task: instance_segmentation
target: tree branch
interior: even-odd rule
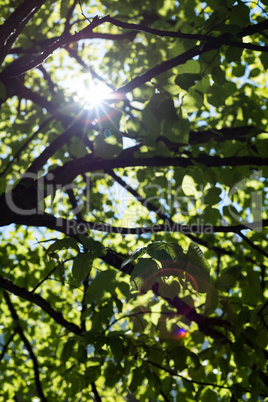
[[[81,336],[83,330],[75,324],[70,322],[63,318],[62,313],[57,311],[53,309],[49,303],[39,295],[28,291],[27,289],[20,287],[16,285],[10,280],[0,275],[0,287],[16,295],[37,305],[60,325],[65,328],[69,331]]]
[[[149,33],[156,36],[162,37],[166,37],[184,39],[200,41],[213,42],[213,43],[224,44],[228,45],[230,43],[227,39],[226,35],[222,35],[217,37],[204,34],[183,33],[179,30],[180,31],[171,31],[155,29],[145,25],[141,24],[130,23],[124,22],[110,16],[105,17],[105,22],[108,22],[115,26],[120,27],[124,29],[130,29],[136,31]],[[257,32],[261,32],[268,29],[268,24],[266,19],[258,24],[250,25],[237,34],[238,38],[239,37],[247,36]]]
[[[221,129],[214,129],[212,130],[208,129],[197,131],[189,131],[189,145],[206,143],[211,140],[213,140],[219,143],[232,140],[244,142],[246,139],[250,139],[265,131],[258,128],[254,126],[240,126],[236,127],[225,127]],[[184,144],[172,141],[163,135],[160,135],[156,141],[159,142],[163,142],[171,151],[178,152],[179,148],[186,145]]]
[[[190,379],[179,374],[174,370],[172,370],[166,367],[159,365],[159,364],[146,359],[144,362],[156,367],[172,375],[172,376],[176,376],[187,382],[194,384],[205,386],[209,386],[222,389],[229,389],[229,387],[211,383],[202,382]]]
[[[3,177],[4,175],[8,170],[11,165],[17,160],[18,160],[23,151],[24,151],[32,140],[43,130],[46,125],[50,123],[53,119],[52,115],[51,117],[50,117],[41,123],[37,130],[27,139],[21,147],[14,155],[4,168],[2,172],[0,172],[0,177]]]
[[[2,63],[13,44],[16,40],[24,28],[28,23],[33,16],[40,8],[44,4],[46,0],[24,0],[6,20],[0,29],[1,36],[0,43],[0,65]]]
[[[254,244],[251,240],[247,238],[248,237],[243,234],[244,233],[239,232],[238,234],[250,247],[258,252],[264,256],[264,257],[268,258],[268,253],[266,252],[258,246]]]
[[[150,211],[154,211],[156,215],[165,222],[168,222],[171,226],[175,224],[175,222],[168,216],[164,213],[162,213],[160,209],[145,199],[135,190],[129,185],[124,182],[121,177],[117,176],[112,170],[107,171],[107,173],[124,188],[134,196],[137,200],[138,201]],[[211,248],[218,253],[223,251],[220,249],[221,248],[208,246],[207,242],[189,233],[185,235],[193,241],[199,244],[208,248]]]
[[[179,31],[168,31],[150,28],[151,27],[140,24],[136,24],[123,22],[109,16],[105,17],[105,22],[109,22],[114,25],[126,29],[131,29],[135,31],[146,32],[155,35],[155,36],[166,37],[185,39],[205,42],[220,45],[224,45],[260,51],[268,52],[268,48],[264,46],[254,45],[254,44],[236,41],[230,40],[227,35],[222,35],[218,36],[218,37],[200,34],[183,33]],[[249,26],[246,31],[238,34],[239,37],[248,36],[250,34],[246,32],[257,32],[254,29],[255,25],[253,26]],[[267,21],[263,21],[263,24],[258,28],[263,30],[267,28]]]
[[[0,363],[3,358],[9,346],[17,332],[17,329],[14,329],[12,333],[6,342],[1,352],[0,359]]]
[[[116,90],[112,95],[116,95],[125,94],[132,91],[136,88],[141,86],[161,74],[177,66],[185,63],[194,57],[213,49],[212,47],[202,51],[200,46],[195,46],[189,50],[171,59],[167,60],[147,71],[141,75],[136,77],[127,83]]]
[[[184,225],[176,223],[156,224],[151,226],[137,227],[118,227],[99,222],[82,221],[74,219],[57,218],[41,211],[38,213],[30,215],[13,214],[13,219],[8,223],[23,224],[29,226],[45,227],[62,232],[68,236],[77,237],[80,235],[86,234],[88,230],[96,230],[96,231],[126,235],[132,234],[137,235],[148,233],[171,232],[177,232],[185,235],[193,233],[197,234],[206,233],[204,234],[223,233],[234,233],[239,234],[243,230],[247,229],[248,230],[268,226],[268,219],[251,223],[228,226],[203,224],[199,225],[195,224],[189,225]]]
[[[210,167],[243,166],[247,165],[258,166],[267,166],[267,159],[263,157],[250,156],[232,157],[224,157],[205,155],[201,155],[195,158],[179,157],[168,157],[158,156],[150,158],[129,158],[129,149],[125,149],[117,158],[111,159],[93,158],[92,154],[89,154],[82,158],[69,161],[53,170],[53,178],[50,178],[47,184],[59,184],[64,185],[71,182],[79,175],[87,172],[91,172],[99,170],[106,170],[120,168],[143,166],[144,167],[167,167],[172,166],[185,168],[199,164],[203,167]],[[46,177],[42,177],[41,180],[46,182]]]
[[[97,402],[101,402],[101,399],[96,387],[95,383],[93,382],[91,383],[92,391],[95,397],[95,401]]]
[[[64,30],[64,34],[67,33],[69,33],[69,31],[71,27],[70,21],[73,14],[73,12],[75,8],[79,1],[80,0],[74,0],[73,4],[72,4],[68,10],[66,17],[66,20]]]
[[[268,30],[268,20],[266,19],[256,24],[251,24],[244,28],[241,32],[236,35],[240,37],[251,35],[257,33],[263,33],[263,31]]]
[[[37,392],[42,402],[47,402],[47,399],[44,394],[43,391],[40,379],[39,372],[39,368],[37,359],[34,353],[31,345],[24,333],[22,328],[20,324],[19,318],[7,292],[5,290],[4,293],[4,297],[9,309],[11,313],[11,315],[16,326],[16,331],[19,333],[20,337],[24,344],[32,360],[33,364],[35,380]]]
[[[83,29],[79,32],[72,35],[68,33],[61,36],[55,39],[55,41],[45,47],[41,53],[35,54],[28,53],[20,58],[15,60],[11,63],[3,70],[2,75],[5,79],[14,77],[23,74],[32,69],[37,67],[47,59],[53,52],[59,48],[64,47],[70,43],[78,41],[82,39],[89,39],[94,38],[93,29],[100,25],[104,23],[107,17],[100,18],[96,16],[88,26]],[[104,38],[108,40],[108,37]],[[98,36],[101,34],[97,34]]]

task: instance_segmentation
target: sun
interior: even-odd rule
[[[112,89],[107,85],[103,82],[96,79],[94,80],[85,76],[81,76],[79,77],[75,77],[68,82],[68,86],[74,97],[74,100],[88,109],[97,106],[106,100],[112,99]]]
[[[111,95],[112,91],[107,85],[102,82],[97,82],[99,83],[93,83],[86,88],[85,87],[84,95],[84,99],[87,105],[90,106],[95,106],[106,100],[111,99]]]

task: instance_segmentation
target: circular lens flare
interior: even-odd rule
[[[165,321],[169,318],[177,316],[185,316],[192,310],[193,306],[193,301],[191,300],[187,303],[180,299],[179,294],[182,289],[183,279],[184,281],[184,286],[187,286],[187,282],[191,286],[192,290],[197,293],[198,291],[198,286],[195,280],[192,275],[183,270],[176,268],[164,268],[159,270],[146,279],[140,287],[139,290],[140,295],[147,293],[149,290],[153,290],[156,297],[161,298],[166,300],[172,309],[173,310],[162,311],[160,316],[159,321]],[[174,280],[173,283],[174,284],[166,285],[162,282],[164,278],[173,278],[179,279],[179,282]],[[140,305],[141,310],[146,314],[151,313],[149,306],[144,306]]]

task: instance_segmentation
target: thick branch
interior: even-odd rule
[[[51,178],[51,174],[47,184],[59,184],[64,185],[70,183],[79,175],[87,172],[91,172],[99,170],[109,170],[118,168],[135,167],[139,166],[148,167],[167,167],[171,166],[176,167],[181,167],[185,168],[199,164],[206,167],[245,166],[245,165],[254,166],[267,166],[267,159],[263,157],[250,156],[236,157],[221,157],[217,156],[201,155],[195,158],[177,157],[166,157],[158,156],[151,158],[129,158],[129,149],[126,150],[122,152],[120,156],[114,159],[110,159],[93,158],[91,154],[86,155],[85,157],[67,162],[62,166],[60,166],[53,171],[53,178]],[[46,182],[46,178],[41,178],[41,180]],[[128,157],[124,158],[124,154],[128,155]]]
[[[131,30],[144,32],[152,34],[156,36],[176,38],[192,40],[204,42],[211,43],[218,46],[224,45],[260,51],[268,52],[268,48],[264,46],[255,45],[247,42],[248,43],[238,41],[230,40],[227,35],[222,35],[217,37],[208,35],[187,33],[186,34],[179,31],[168,31],[150,28],[151,27],[141,24],[136,24],[123,22],[109,16],[105,17],[106,22],[109,22],[114,25],[126,29],[131,29]],[[254,26],[250,26],[244,31],[238,34],[239,38],[250,34],[248,32],[252,33],[258,32],[258,29],[256,31],[255,24]],[[258,28],[262,30],[267,29],[267,24],[265,20],[262,25]]]
[[[191,225],[183,225],[176,223],[154,224],[156,225],[141,227],[119,227],[110,225],[100,222],[81,221],[73,219],[56,218],[41,211],[40,214],[27,215],[17,214],[13,214],[12,219],[9,223],[24,224],[30,226],[34,226],[39,227],[43,226],[55,230],[59,231],[69,236],[76,237],[83,234],[86,234],[88,230],[93,230],[110,233],[118,233],[124,235],[130,235],[128,234],[138,235],[148,233],[171,232],[177,232],[187,235],[192,233],[199,234],[203,233],[207,234],[220,233],[235,233],[239,234],[242,230],[254,230],[255,228],[266,227],[268,226],[268,219],[251,223],[228,226],[216,225],[214,226],[209,224]]]
[[[156,36],[163,37],[167,37],[183,39],[211,42],[220,44],[224,44],[228,45],[230,43],[227,39],[226,35],[217,37],[208,35],[188,33],[183,33],[180,31],[171,31],[156,29],[150,27],[143,24],[127,23],[111,17],[105,17],[106,22],[109,22],[113,25],[120,27],[124,29],[130,29],[136,31],[149,33]],[[262,32],[268,29],[268,21],[265,20],[257,24],[250,25],[237,34],[238,37],[241,37],[253,34],[258,32]],[[238,45],[238,42],[235,42],[235,45]]]
[[[189,144],[201,144],[206,143],[211,140],[213,140],[219,143],[232,140],[244,142],[248,139],[253,138],[264,131],[254,126],[240,126],[236,127],[225,127],[221,129],[214,129],[212,130],[208,129],[197,131],[189,131]],[[172,141],[163,135],[160,135],[156,141],[159,142],[163,142],[171,151],[178,152],[179,148],[186,145],[184,144]]]
[[[44,4],[46,0],[24,0],[7,19],[0,29],[0,65],[7,54],[15,41],[24,28],[28,23],[33,16],[40,8]]]
[[[268,30],[268,19],[267,19],[255,24],[251,24],[244,28],[241,32],[236,35],[240,37],[241,37],[254,34],[257,33],[262,33],[266,30]]]
[[[45,47],[41,53],[35,54],[28,53],[20,58],[13,61],[10,65],[6,67],[2,74],[5,79],[19,75],[23,74],[32,69],[37,67],[53,54],[53,52],[59,48],[64,47],[70,43],[78,41],[82,39],[89,39],[94,38],[93,29],[100,25],[104,23],[107,17],[100,18],[98,17],[94,17],[91,23],[86,27],[79,32],[72,35],[68,33],[56,38],[54,42],[49,45]],[[112,39],[110,34],[109,37],[104,38],[106,39]],[[124,36],[129,38],[129,34]],[[97,34],[98,36],[101,34]]]

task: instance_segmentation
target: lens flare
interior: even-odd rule
[[[173,332],[170,334],[170,338],[177,340],[179,340],[183,339],[188,335],[188,331],[182,328],[179,328],[177,329]]]
[[[145,280],[139,289],[140,295],[145,294],[152,289],[156,297],[166,300],[169,305],[173,310],[162,311],[159,321],[165,321],[176,316],[185,316],[193,309],[193,302],[190,300],[186,302],[179,296],[182,291],[186,289],[189,285],[194,292],[198,293],[198,286],[194,278],[190,274],[183,270],[176,268],[164,268],[159,270]],[[150,308],[140,305],[141,310],[146,314],[151,313]],[[170,284],[165,284],[163,280],[165,278],[173,278],[171,277],[178,279],[178,281],[174,279]]]

